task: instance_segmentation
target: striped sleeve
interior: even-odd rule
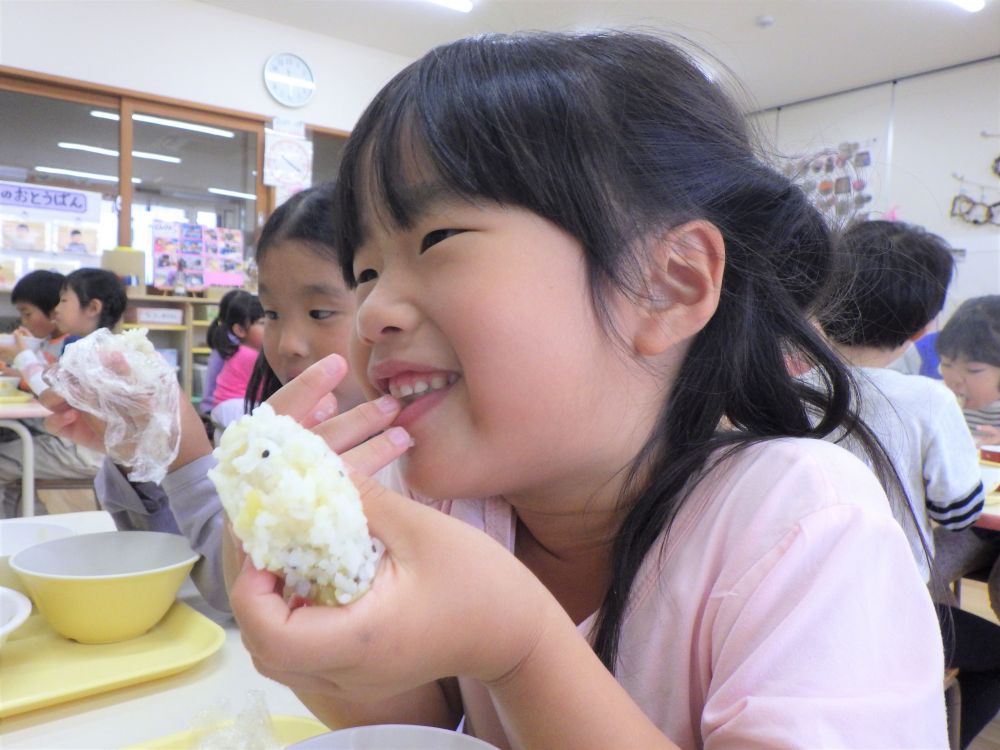
[[[976,488],[964,498],[948,503],[938,503],[928,499],[926,505],[928,513],[932,520],[949,530],[956,531],[963,529],[973,524],[982,512],[984,504],[984,490],[982,482],[979,482]]]

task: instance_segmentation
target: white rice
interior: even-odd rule
[[[286,595],[296,594],[323,604],[348,604],[369,590],[384,546],[370,536],[357,489],[348,478],[341,460],[322,439],[287,416],[277,416],[269,405],[263,404],[250,416],[245,416],[228,427],[214,452],[218,466],[209,472],[235,531],[256,567],[284,575]]]

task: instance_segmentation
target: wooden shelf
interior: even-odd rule
[[[190,350],[193,355],[208,355],[212,351],[210,347],[195,347]]]
[[[195,319],[191,321],[191,325],[195,327],[206,327],[210,325],[212,321],[199,319]]]

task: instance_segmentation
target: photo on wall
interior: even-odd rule
[[[67,259],[63,257],[49,255],[41,257],[33,257],[28,259],[28,270],[32,271],[39,270],[48,270],[67,275],[72,272],[79,269],[82,265],[80,261]]]
[[[22,262],[21,258],[0,255],[0,290],[8,291],[12,289],[20,275],[21,276]]]
[[[46,222],[6,217],[2,221],[2,228],[0,228],[0,237],[2,237],[2,248],[6,250],[42,252],[46,250]]]
[[[72,224],[56,224],[57,247],[58,251],[66,253],[96,255],[98,254],[98,238],[96,229]]]

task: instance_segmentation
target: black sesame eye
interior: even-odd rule
[[[266,449],[262,452],[261,457],[264,458],[268,458],[270,454],[269,450]]]

